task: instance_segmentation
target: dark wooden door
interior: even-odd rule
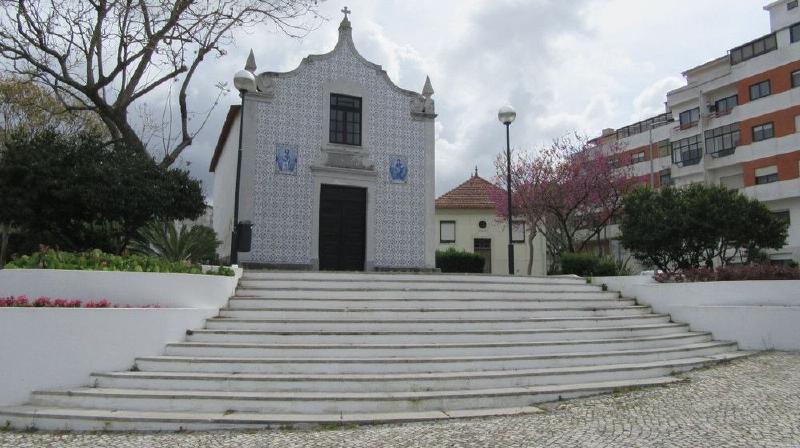
[[[479,239],[475,238],[474,241],[474,252],[483,257],[485,262],[483,272],[486,273],[492,273],[491,258],[492,260],[491,251],[491,239]]]
[[[319,245],[319,264],[320,270],[346,270],[359,271],[364,270],[366,229],[366,188],[322,185],[320,196]]]

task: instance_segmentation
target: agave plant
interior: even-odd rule
[[[173,222],[152,222],[139,231],[139,238],[132,243],[131,247],[132,251],[173,261],[209,262],[213,260],[216,248],[219,243],[213,230],[204,226],[196,226],[190,227],[185,224],[178,225]]]

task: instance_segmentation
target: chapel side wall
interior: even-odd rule
[[[330,57],[303,65],[294,72],[275,79],[273,97],[254,102],[252,142],[253,150],[252,194],[248,194],[248,208],[252,210],[253,244],[246,260],[250,263],[311,268],[314,206],[314,173],[310,167],[324,165],[325,159],[320,142],[324,141],[324,85],[339,82],[357,83],[364,91],[363,146],[376,173],[375,190],[374,242],[376,267],[426,267],[426,241],[430,218],[426,218],[427,201],[426,180],[426,146],[433,148],[432,133],[425,133],[426,120],[414,120],[411,115],[411,97],[390,85],[379,71],[366,65],[351,54],[347,46],[340,46]],[[276,144],[287,144],[297,148],[298,162],[296,175],[277,174],[274,163]],[[388,171],[389,159],[393,156],[406,157],[408,169],[408,183],[391,184]]]
[[[239,119],[237,118],[231,127],[224,144],[223,150],[214,172],[214,183],[212,195],[214,208],[213,219],[213,226],[217,239],[222,242],[217,248],[217,253],[221,258],[226,260],[230,257],[231,238],[233,223],[233,212],[237,156],[238,148]]]

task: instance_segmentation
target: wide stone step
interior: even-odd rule
[[[516,319],[387,319],[377,321],[344,317],[337,320],[323,319],[319,320],[309,319],[253,319],[231,318],[211,318],[206,321],[206,328],[211,329],[282,331],[339,331],[343,330],[358,331],[402,331],[483,330],[544,328],[602,327],[655,324],[669,322],[669,315],[659,314],[642,314],[629,316],[608,316],[534,318]]]
[[[425,282],[439,282],[461,284],[467,283],[486,284],[586,284],[585,278],[573,276],[548,276],[544,277],[528,276],[517,276],[482,274],[435,274],[413,273],[375,273],[341,272],[257,272],[248,269],[241,278],[245,280],[289,280],[299,282],[345,282],[356,281],[376,283],[381,282],[408,282],[412,283]]]
[[[496,408],[500,405],[516,407],[527,406],[533,403],[551,401],[585,395],[608,392],[621,387],[628,387],[670,384],[681,380],[673,377],[658,377],[645,379],[559,385],[446,391],[368,392],[344,392],[334,393],[312,392],[255,392],[162,390],[85,388],[62,391],[38,391],[33,393],[31,405],[38,406],[139,411],[244,412],[305,414],[409,412],[466,409]]]
[[[584,297],[570,298],[552,297],[548,299],[536,299],[526,298],[486,300],[482,299],[355,299],[332,299],[328,298],[310,299],[271,299],[247,297],[234,297],[230,299],[227,308],[234,309],[291,308],[295,309],[318,308],[363,309],[419,309],[426,308],[489,309],[526,308],[554,308],[583,307],[622,306],[636,305],[636,301],[632,299],[622,299],[604,294],[593,298],[584,293]]]
[[[407,290],[434,291],[440,291],[521,292],[552,291],[589,291],[593,292],[602,291],[601,286],[585,283],[552,283],[548,282],[519,284],[511,283],[494,283],[488,282],[482,283],[414,281],[399,282],[395,281],[341,281],[319,282],[276,280],[252,280],[244,277],[240,282],[239,286],[244,289],[289,290],[287,291],[302,290],[359,291],[363,290],[382,291]]]
[[[241,373],[351,373],[365,374],[382,373],[403,373],[530,369],[553,367],[564,367],[651,362],[691,357],[706,357],[735,350],[735,343],[714,341],[660,348],[650,348],[610,351],[595,350],[588,352],[491,356],[474,356],[382,357],[346,358],[340,357],[296,358],[274,357],[215,357],[163,356],[141,357],[136,359],[135,370],[146,371]]]
[[[614,299],[620,297],[617,292],[584,289],[564,291],[560,290],[544,291],[490,291],[468,290],[457,291],[439,290],[373,289],[343,289],[339,290],[325,289],[261,289],[241,287],[237,290],[236,297],[250,297],[272,299],[368,299],[372,300],[391,299],[443,300],[462,299],[479,299],[484,300],[507,299],[578,298],[582,297]]]
[[[468,410],[402,412],[377,413],[289,414],[244,413],[231,411],[208,413],[204,412],[146,411],[136,411],[33,406],[27,405],[0,409],[0,420],[7,422],[14,428],[59,431],[184,431],[239,430],[306,428],[322,425],[339,425],[416,422],[436,420],[461,419],[473,417],[508,416],[544,412],[539,408],[530,406],[511,408],[499,408]]]
[[[286,344],[182,342],[167,344],[165,355],[170,356],[215,357],[281,357],[286,358],[335,357],[388,357],[445,356],[461,357],[466,356],[525,355],[623,350],[663,347],[711,341],[711,333],[695,332],[683,332],[669,335],[632,338],[534,342],[462,343],[402,344],[316,344],[310,345]]]
[[[486,371],[392,374],[266,374],[173,372],[116,372],[91,374],[93,387],[119,389],[185,390],[284,392],[302,391],[307,392],[386,392],[483,389],[533,386],[653,378],[704,366],[711,363],[739,358],[748,354],[741,352],[734,352],[708,357],[681,358],[675,360],[633,364],[600,365],[579,367]]]
[[[403,343],[501,342],[528,342],[564,340],[656,336],[688,330],[688,325],[676,323],[634,326],[558,329],[542,329],[534,328],[511,330],[417,331],[297,331],[219,330],[200,329],[187,331],[187,342],[229,342],[289,344],[386,343],[390,344]]]
[[[242,309],[220,309],[219,318],[264,319],[350,319],[376,321],[390,319],[507,319],[562,317],[614,316],[630,316],[647,314],[652,311],[649,306],[640,306],[622,305],[618,306],[536,308],[484,309],[467,308],[463,309],[439,308],[407,309],[400,308],[368,309],[314,308],[298,309],[294,308]]]

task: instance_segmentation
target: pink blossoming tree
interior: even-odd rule
[[[533,240],[539,232],[546,238],[548,254],[555,260],[561,253],[585,251],[601,232],[621,210],[624,195],[636,182],[626,168],[616,168],[609,155],[617,152],[615,147],[602,148],[581,136],[576,134],[556,139],[547,146],[534,153],[523,152],[512,154],[511,177],[512,204],[514,216],[524,219],[531,230],[527,238],[530,254],[528,272],[532,272]],[[503,189],[506,185],[506,159],[504,152],[496,158],[497,177],[495,183]],[[505,191],[492,193],[498,215],[507,219],[508,213]]]

